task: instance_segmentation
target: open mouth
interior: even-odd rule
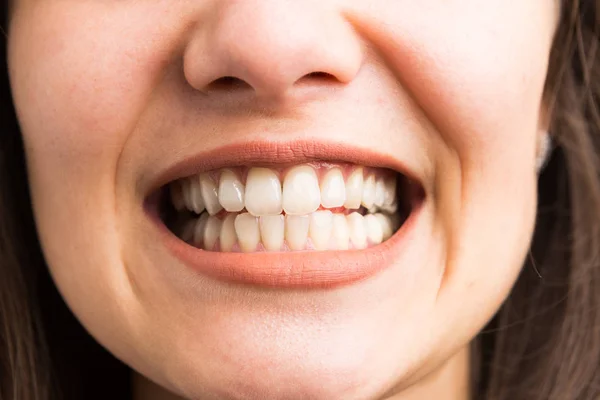
[[[426,190],[413,171],[394,157],[350,146],[311,140],[311,141],[235,143],[210,150],[182,160],[165,171],[150,188],[145,200],[146,213],[158,228],[157,237],[171,254],[194,273],[228,282],[280,288],[308,289],[337,287],[359,281],[393,265],[406,265],[426,241],[416,239],[427,235],[427,220],[420,217],[427,199]],[[172,273],[172,266],[164,266],[166,274]]]
[[[338,162],[313,161],[284,167],[239,166],[215,169],[172,181],[160,189],[159,215],[165,226],[181,240],[199,249],[209,252],[240,253],[360,250],[376,246],[391,238],[423,200],[425,193],[419,184],[401,173],[385,168],[378,168]]]

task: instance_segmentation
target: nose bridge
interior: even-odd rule
[[[302,78],[315,73],[324,74],[336,81],[345,83],[351,81],[360,68],[362,61],[362,49],[361,42],[349,23],[339,14],[332,10],[316,6],[314,2],[275,0],[218,0],[208,21],[197,21],[198,29],[190,39],[184,54],[184,71],[187,81],[198,90],[205,91],[208,85],[222,77],[234,77],[244,81],[253,88],[258,96],[269,97],[284,95]]]

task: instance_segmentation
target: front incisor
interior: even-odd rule
[[[279,251],[282,249],[284,241],[284,215],[277,215],[273,216],[263,216],[259,218],[261,239],[264,246],[267,251]]]
[[[305,250],[309,231],[310,220],[308,215],[295,216],[289,215],[285,215],[285,239],[290,249],[296,251]]]
[[[281,183],[277,174],[273,171],[267,168],[251,168],[248,172],[245,191],[245,206],[247,211],[254,216],[275,215],[281,214],[282,210],[282,194]]]
[[[314,247],[317,250],[328,250],[331,237],[333,216],[332,211],[324,210],[322,211],[318,211],[311,214],[310,223],[310,229],[309,233]]]
[[[291,168],[287,173],[283,183],[283,208],[287,215],[303,215],[311,213],[317,210],[321,203],[321,196],[318,179],[317,175],[312,167],[306,165]]]

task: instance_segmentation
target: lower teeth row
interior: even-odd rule
[[[398,215],[389,215],[381,213],[362,215],[355,211],[348,215],[322,210],[306,215],[297,216],[287,215],[277,215],[256,217],[248,213],[229,213],[223,218],[216,216],[210,216],[204,213],[199,217],[187,221],[180,231],[180,238],[195,247],[210,251],[233,252],[326,250],[338,250],[361,249],[376,245],[388,239],[400,227],[400,219]]]

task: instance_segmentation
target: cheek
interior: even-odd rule
[[[134,13],[129,4],[115,7],[84,2],[71,2],[67,12],[60,2],[41,1],[32,3],[25,2],[16,8],[9,37],[9,67],[13,94],[26,149],[29,176],[35,210],[43,239],[59,228],[80,229],[83,237],[89,237],[96,228],[104,230],[113,223],[115,182],[121,152],[145,106],[167,58],[159,44],[170,45],[166,39],[159,43],[155,38],[160,33],[164,39],[172,33],[161,24],[169,25],[170,11],[156,6]],[[104,215],[102,224],[89,215]],[[72,221],[85,221],[91,224],[76,223]]]
[[[156,7],[134,14],[146,17],[136,22],[128,5],[113,8],[108,5],[70,2],[68,12],[61,2],[41,1],[34,4],[25,2],[15,10],[9,37],[9,67],[12,91],[26,150],[30,186],[36,223],[45,257],[62,294],[86,326],[93,326],[92,332],[102,338],[104,343],[123,343],[111,338],[119,333],[103,322],[109,320],[127,325],[136,311],[124,311],[114,293],[118,290],[123,297],[132,296],[123,268],[106,268],[111,265],[123,265],[118,249],[122,246],[116,210],[115,183],[122,150],[167,58],[160,47],[151,45],[159,31],[164,35],[170,34],[157,21],[169,24],[169,11]],[[156,18],[153,14],[161,14],[165,19]],[[121,353],[126,354],[131,350],[124,348]]]
[[[445,323],[451,318],[451,326],[464,336],[455,340],[467,340],[498,308],[516,279],[526,255],[534,225],[536,200],[535,146],[540,127],[540,110],[554,25],[555,11],[545,0],[524,2],[499,0],[438,2],[425,0],[413,6],[398,1],[396,10],[385,10],[385,14],[369,8],[356,18],[370,21],[361,25],[362,30],[377,47],[405,90],[414,98],[433,125],[430,136],[435,144],[436,183],[433,195],[437,210],[437,224],[445,239],[446,265],[433,320],[448,334]],[[449,339],[440,337],[440,343],[447,343]]]
[[[491,167],[496,159],[519,156],[526,162],[530,162],[534,143],[553,30],[554,9],[544,0],[524,2],[508,0],[491,0],[484,3],[467,0],[442,2],[426,0],[411,7],[400,1],[394,10],[385,10],[385,15],[371,12],[366,32],[382,51],[386,60],[395,71],[402,86],[417,101],[436,128],[440,140],[458,156],[465,167]]]
[[[54,2],[38,2],[34,4],[26,3],[17,8],[11,24],[9,47],[10,72],[15,102],[29,157],[34,164],[33,175],[58,170],[66,174],[82,175],[83,170],[103,168],[91,175],[99,176],[109,168],[114,169],[118,155],[134,126],[168,58],[163,49],[171,44],[163,38],[173,34],[157,21],[168,25],[169,11],[157,6],[143,10],[132,10],[128,4],[117,7],[87,3],[70,3],[68,12],[64,11],[65,6]],[[161,43],[156,39],[159,34],[163,39]],[[135,18],[139,14],[145,18]]]

